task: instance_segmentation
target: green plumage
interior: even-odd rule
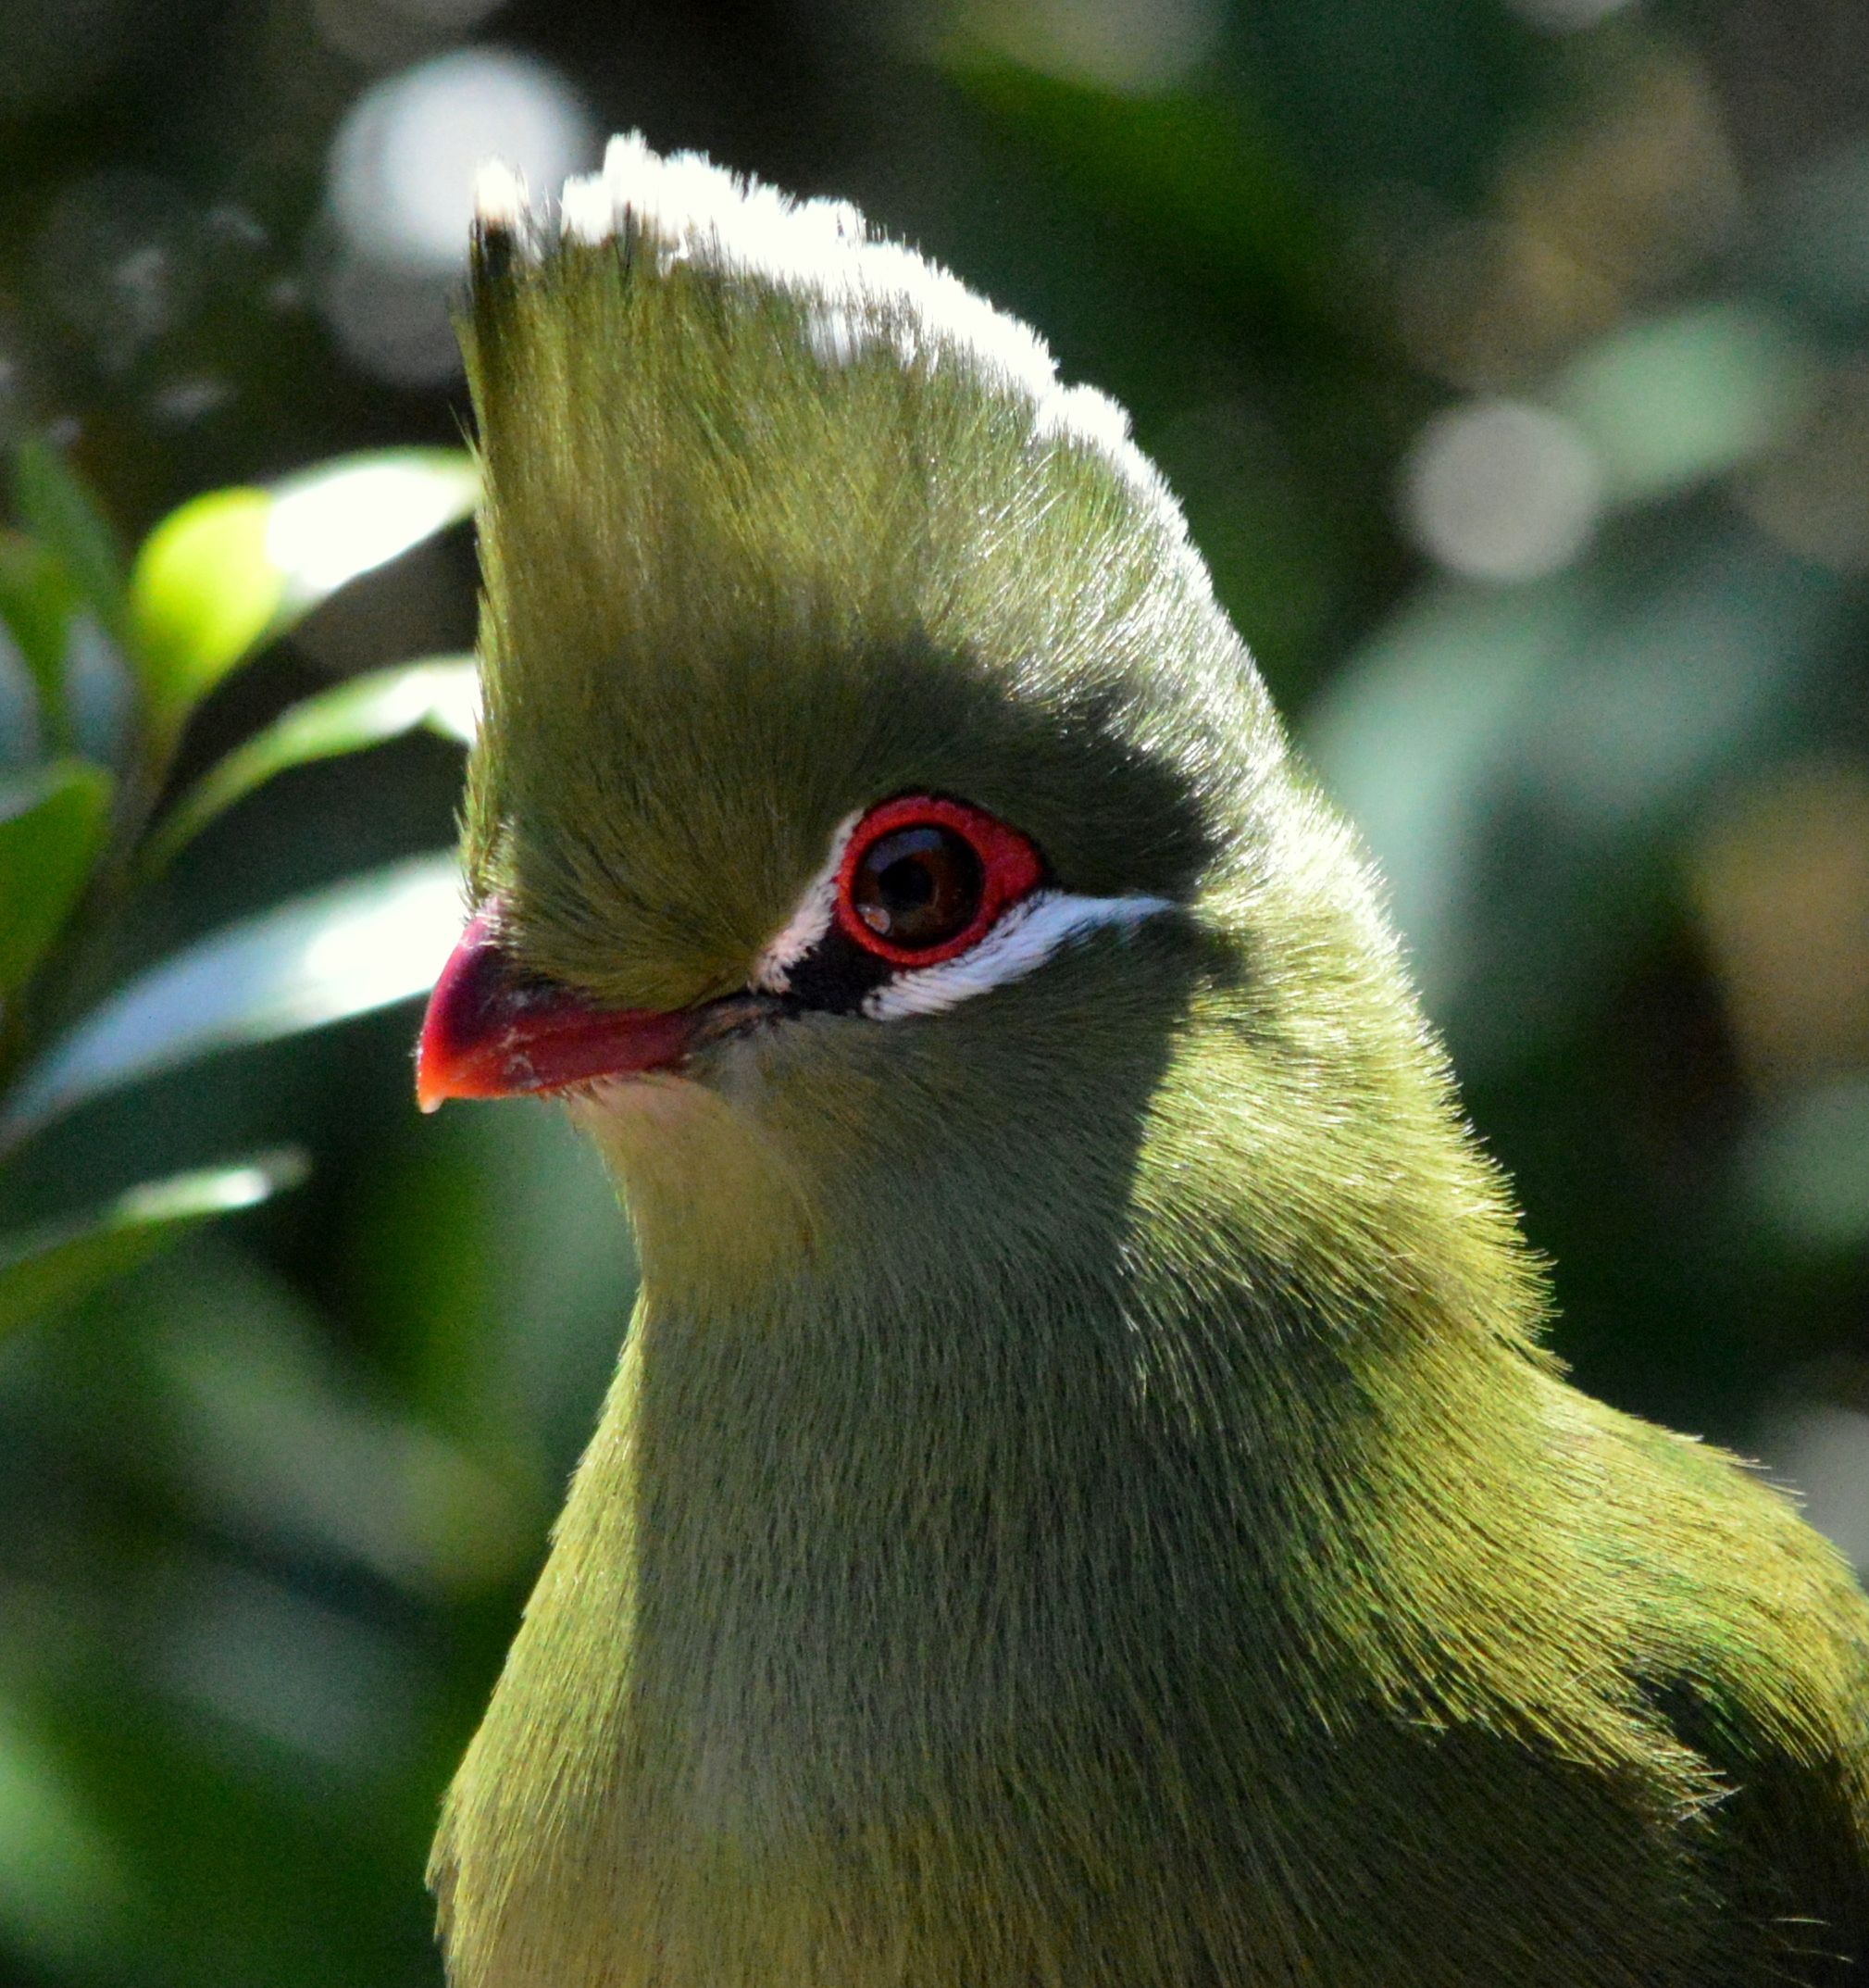
[[[1832,1550],[1734,1461],[1579,1396],[1536,1345],[1543,1293],[1501,1182],[1469,1137],[1352,838],[1305,781],[1165,495],[1093,402],[1054,402],[1023,356],[1004,364],[956,287],[887,249],[829,249],[765,196],[758,238],[720,176],[621,146],[608,171],[615,236],[542,246],[497,222],[482,237],[467,340],[485,469],[485,725],[469,780],[467,871],[526,970],[604,1004],[676,1008],[741,987],[851,813],[903,791],[959,794],[1030,835],[1068,891],[1166,897],[1168,912],[1064,946],[1025,976],[931,1015],[803,1014],[575,1105],[614,1168],[638,1235],[643,1284],[619,1371],[491,1709],[449,1796],[432,1868],[458,1988],[1817,1988],[1869,1967],[1869,1612]]]

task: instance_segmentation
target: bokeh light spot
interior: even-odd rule
[[[1402,494],[1404,523],[1416,543],[1442,565],[1466,577],[1496,582],[1524,581],[1555,572],[1569,563],[1589,541],[1601,505],[1601,477],[1594,454],[1574,427],[1543,409],[1502,399],[1488,399],[1446,411],[1426,426],[1404,465]]]
[[[550,187],[591,160],[596,142],[595,129],[576,91],[556,72],[530,57],[508,50],[484,47],[450,52],[404,70],[362,94],[342,124],[330,150],[330,203],[348,245],[372,261],[405,269],[453,269],[466,251],[475,169],[490,156],[505,159],[539,185]]]
[[[330,153],[329,198],[339,238],[338,252],[319,288],[324,313],[347,354],[365,372],[406,387],[431,385],[451,377],[458,366],[448,310],[448,293],[466,255],[476,169],[490,157],[503,158],[542,189],[554,189],[566,176],[595,162],[599,135],[579,94],[558,72],[526,55],[485,46],[452,51],[398,71],[361,94],[338,130]]]
[[[1626,7],[1631,0],[1507,0],[1511,10],[1533,27],[1552,33],[1567,33],[1592,26]]]
[[[975,0],[962,10],[961,30],[965,39],[1043,73],[1118,94],[1150,95],[1180,86],[1218,51],[1225,20],[1218,0],[1023,0],[1010,6],[1002,0]]]

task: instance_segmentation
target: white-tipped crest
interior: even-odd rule
[[[492,158],[482,163],[476,172],[474,186],[474,214],[477,226],[487,233],[518,234],[527,225],[530,212],[529,190],[524,176],[503,161]]]
[[[610,140],[601,172],[566,181],[558,199],[558,233],[565,242],[594,246],[631,229],[637,241],[653,248],[662,270],[686,263],[790,294],[808,306],[810,349],[827,366],[846,364],[878,342],[888,344],[904,364],[928,359],[942,347],[964,359],[996,392],[1029,404],[1035,436],[1070,441],[1095,450],[1148,500],[1177,543],[1186,543],[1185,521],[1156,470],[1130,439],[1127,413],[1094,387],[1062,385],[1047,345],[1027,324],[999,310],[949,272],[902,244],[871,236],[860,211],[846,201],[792,199],[771,186],[733,174],[693,151],[661,156],[633,133]],[[506,168],[487,167],[477,184],[477,208],[482,229],[505,235],[522,256],[544,253],[550,233],[527,208],[524,183]]]

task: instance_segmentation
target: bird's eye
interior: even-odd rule
[[[991,816],[965,803],[935,796],[908,795],[882,804],[862,819],[847,847],[838,881],[838,921],[851,939],[872,955],[902,966],[927,966],[956,956],[976,943],[1009,906],[1028,894],[1042,879],[1043,864],[1029,841]]]
[[[856,867],[851,885],[851,907],[868,932],[903,949],[918,952],[947,943],[972,922],[979,906],[984,881],[983,865],[970,844],[952,829],[933,823],[899,829],[870,843]]]

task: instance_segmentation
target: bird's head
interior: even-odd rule
[[[483,180],[466,335],[483,469],[483,730],[470,767],[465,857],[475,916],[430,1004],[420,1051],[421,1098],[564,1093],[621,1176],[645,1249],[709,1271],[837,1232],[849,1250],[1005,1260],[1133,1198],[1136,1153],[1152,1135],[1196,1143],[1222,1121],[1160,1129],[1163,1089],[1176,1072],[1197,1119],[1245,1087],[1265,1136],[1327,1145],[1332,1095],[1419,1058],[1419,1031],[1342,832],[1294,780],[1260,681],[1212,594],[1176,506],[1108,399],[1062,384],[1036,337],[839,204],[794,204],[707,165],[620,139],[548,226],[508,175]]]

